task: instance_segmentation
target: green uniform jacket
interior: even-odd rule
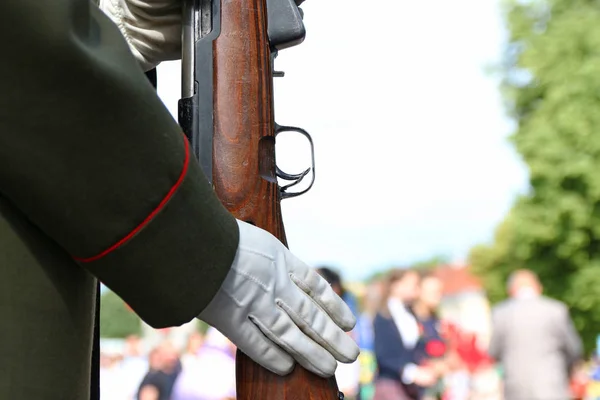
[[[155,327],[176,326],[191,320],[206,306],[220,286],[235,256],[239,235],[236,221],[220,204],[193,157],[179,127],[163,105],[130,52],[117,27],[89,0],[0,0],[0,230],[0,400],[83,400],[88,398],[96,277],[122,297],[146,322]]]

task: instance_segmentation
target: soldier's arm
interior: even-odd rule
[[[146,322],[155,327],[178,325],[191,320],[201,312],[219,288],[228,271],[236,252],[239,232],[235,219],[222,207],[193,158],[179,128],[146,79],[117,27],[89,0],[3,0],[0,4],[0,37],[3,43],[0,73],[0,195],[10,200],[38,227],[82,265],[122,297]]]

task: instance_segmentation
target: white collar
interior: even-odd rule
[[[390,314],[401,336],[404,345],[407,349],[411,349],[415,347],[420,335],[418,323],[415,317],[404,303],[396,299],[390,298],[387,303]]]
[[[390,313],[408,312],[408,309],[406,305],[401,301],[397,299],[393,298],[389,298],[387,304],[390,311]]]

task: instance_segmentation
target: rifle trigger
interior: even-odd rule
[[[297,127],[285,126],[280,126],[276,124],[275,134],[277,135],[283,132],[294,132],[299,133],[305,137],[309,142],[311,150],[311,154],[312,166],[308,168],[301,173],[297,174],[289,174],[284,172],[276,165],[276,176],[284,180],[290,181],[292,182],[279,188],[282,199],[296,197],[309,191],[313,185],[315,180],[315,168],[314,145],[310,134],[303,129]],[[311,181],[305,189],[298,192],[289,192],[286,190],[301,182],[311,171]]]
[[[276,175],[280,178],[289,181],[298,181],[298,182],[304,178],[310,171],[311,169],[309,168],[301,173],[297,174],[290,174],[283,172],[277,165],[276,168]]]

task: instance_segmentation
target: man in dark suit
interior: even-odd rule
[[[296,362],[322,376],[332,376],[338,361],[351,362],[358,356],[358,349],[345,332],[353,328],[355,317],[325,281],[267,232],[232,217],[218,200],[190,152],[188,142],[143,73],[163,60],[178,57],[181,7],[180,0],[102,0],[102,9],[89,0],[4,0],[0,2],[0,35],[3,45],[0,78],[0,321],[0,399],[23,400],[83,400],[89,398],[92,338],[97,278],[122,297],[143,320],[155,328],[180,325],[198,317],[217,328],[254,360],[278,374],[288,374]]]
[[[507,400],[566,400],[571,398],[569,391],[569,382],[573,366],[582,358],[582,344],[570,318],[568,308],[561,302],[541,296],[542,287],[536,275],[528,270],[518,270],[511,275],[508,281],[508,290],[511,298],[495,307],[493,311],[493,328],[489,351],[491,356],[501,363],[504,370],[504,395]]]

